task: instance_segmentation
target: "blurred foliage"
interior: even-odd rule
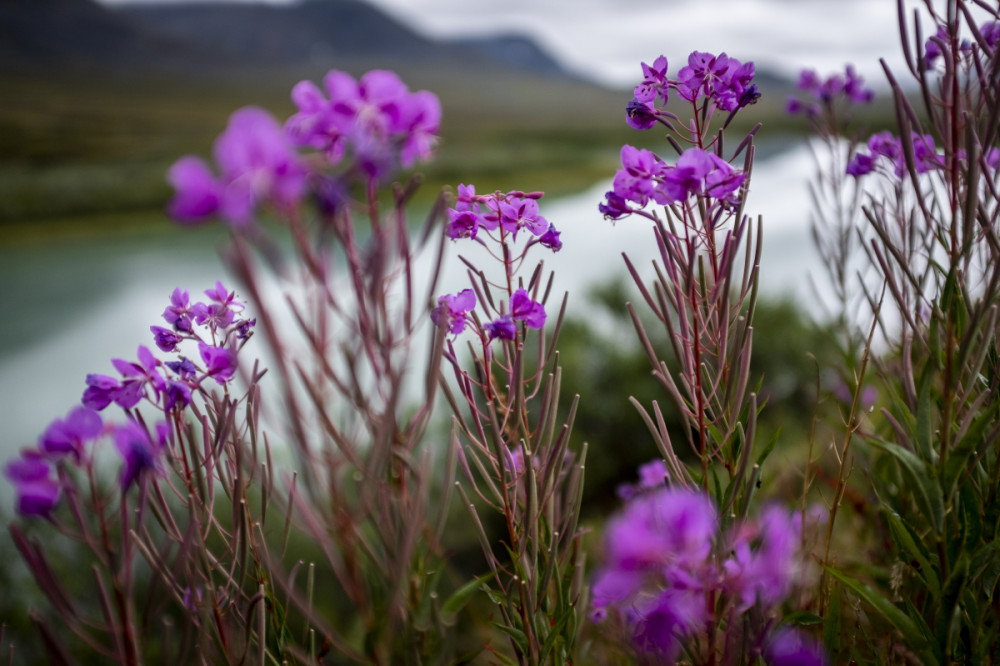
[[[564,409],[575,394],[580,393],[580,403],[573,431],[575,443],[589,442],[585,511],[589,517],[617,506],[616,489],[620,484],[634,482],[637,466],[658,456],[656,445],[628,397],[632,396],[647,406],[657,399],[677,438],[675,444],[680,455],[684,453],[680,422],[666,392],[652,375],[650,364],[636,337],[624,305],[640,298],[621,280],[598,287],[590,295],[591,311],[587,318],[567,318],[559,339]],[[786,471],[797,478],[804,466],[814,411],[817,404],[817,367],[827,367],[838,357],[831,330],[812,322],[794,302],[760,300],[757,305],[754,326],[754,346],[751,367],[751,385],[760,382],[760,396],[764,409],[758,421],[758,446],[778,437],[774,457],[795,463],[776,467],[776,484]],[[669,347],[664,331],[653,324],[646,326],[653,344],[660,350]],[[800,487],[787,489],[797,493]]]

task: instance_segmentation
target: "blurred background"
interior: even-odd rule
[[[412,89],[430,89],[442,98],[443,118],[436,162],[425,166],[424,206],[443,186],[474,182],[480,192],[512,189],[545,190],[542,213],[563,231],[564,250],[546,263],[557,271],[559,288],[571,290],[570,311],[580,323],[567,346],[579,345],[580,382],[604,382],[622,398],[584,438],[623,431],[619,418],[637,422],[621,383],[646,381],[649,372],[621,321],[619,280],[624,274],[621,251],[643,266],[652,259],[649,228],[630,219],[613,226],[596,211],[615,171],[623,142],[663,150],[662,135],[632,131],[624,124],[624,107],[641,75],[640,63],[666,54],[673,75],[695,48],[756,62],[762,100],[741,113],[734,133],[762,122],[749,211],[765,219],[765,294],[797,304],[775,314],[776,332],[763,337],[787,352],[777,366],[792,364],[788,338],[805,340],[788,321],[817,310],[807,275],[814,262],[809,237],[807,180],[815,167],[803,142],[804,123],[787,118],[782,110],[800,68],[813,67],[825,76],[852,61],[877,91],[884,88],[878,57],[900,68],[895,0],[634,0],[625,6],[617,0],[315,0],[293,3],[52,0],[0,0],[0,420],[0,458],[8,458],[78,402],[88,372],[111,373],[110,357],[133,358],[177,285],[198,294],[219,279],[231,283],[215,252],[224,234],[216,227],[177,229],[162,213],[171,193],[164,176],[169,164],[186,153],[208,156],[231,111],[248,104],[263,106],[283,120],[294,111],[288,91],[300,79],[319,81],[330,67],[358,74],[374,68],[394,68]],[[604,344],[626,357],[600,360],[592,346]],[[637,460],[655,455],[648,441]],[[783,370],[768,370],[768,382]]]

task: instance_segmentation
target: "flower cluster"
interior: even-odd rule
[[[168,180],[176,191],[168,209],[174,219],[187,223],[201,222],[217,216],[235,226],[244,226],[252,220],[256,210],[261,204],[268,203],[281,210],[289,209],[297,203],[305,191],[307,170],[278,123],[268,112],[256,107],[245,107],[233,113],[226,129],[214,143],[214,157],[220,173],[216,177],[204,161],[194,156],[186,156],[177,161],[168,171]]]
[[[933,69],[936,65],[937,61],[943,54],[951,49],[951,43],[947,26],[939,25],[934,36],[927,39],[924,44],[923,67],[927,70]],[[992,52],[1000,39],[1000,22],[992,21],[977,27],[982,38],[981,44]],[[972,43],[967,40],[962,40],[957,44],[958,52],[964,56],[970,54],[972,50]]]
[[[447,210],[448,222],[445,235],[454,240],[464,238],[476,239],[480,228],[492,233],[500,228],[502,234],[510,234],[515,241],[520,229],[526,229],[536,242],[554,251],[561,249],[560,232],[539,213],[538,200],[544,195],[540,192],[511,191],[506,193],[497,192],[489,195],[477,195],[473,185],[459,185],[455,207]]]
[[[647,468],[639,484],[631,488],[625,510],[610,520],[605,530],[605,565],[598,573],[593,586],[593,618],[600,622],[613,613],[625,625],[637,650],[673,662],[687,639],[703,634],[714,619],[705,599],[726,596],[733,611],[741,614],[754,606],[766,615],[782,604],[801,577],[802,566],[799,559],[800,529],[795,516],[777,506],[765,509],[758,520],[740,524],[728,534],[722,534],[713,502],[701,492],[666,485],[663,465]],[[792,650],[790,635],[775,635],[767,624],[755,635],[748,637],[759,654]],[[796,638],[810,658],[800,664],[822,664],[822,653],[804,637]]]
[[[344,71],[331,70],[324,80],[327,96],[311,81],[302,81],[293,88],[292,98],[299,110],[283,126],[266,110],[248,106],[233,113],[224,132],[216,140],[213,151],[218,175],[198,156],[183,156],[168,171],[168,181],[176,190],[167,212],[181,223],[198,223],[217,217],[238,228],[251,224],[259,207],[268,204],[280,212],[291,212],[312,186],[323,199],[332,185],[328,179],[312,177],[312,167],[298,152],[298,147],[308,147],[321,151],[329,164],[340,164],[346,157],[351,160],[349,168],[377,181],[399,166],[406,168],[431,156],[442,112],[437,97],[428,91],[411,92],[393,72],[374,70],[356,80]]]
[[[384,175],[397,165],[408,168],[418,160],[426,160],[431,157],[441,117],[440,103],[435,95],[427,91],[411,92],[393,71],[372,70],[356,80],[345,71],[331,70],[323,81],[326,95],[311,81],[302,81],[293,88],[292,99],[299,110],[286,123],[288,134],[297,145],[310,147],[323,152],[330,163],[337,164],[347,155],[351,155],[363,172],[374,178]]]
[[[130,419],[122,425],[105,424],[97,411],[83,406],[73,408],[65,418],[54,420],[39,438],[37,447],[21,450],[19,458],[9,461],[4,468],[5,475],[15,486],[17,498],[16,507],[19,515],[48,517],[58,504],[63,488],[64,478],[57,471],[60,464],[83,467],[92,463],[91,446],[105,435],[110,436],[123,460],[119,479],[122,491],[126,491],[146,473],[158,470],[160,454],[167,444],[169,431],[163,422],[157,423],[155,436],[151,436],[144,426]]]
[[[163,352],[178,352],[182,341],[189,340],[197,343],[201,365],[182,355],[172,361],[160,361],[146,346],[138,346],[137,361],[113,359],[112,364],[120,375],[121,379],[99,374],[89,374],[86,378],[87,387],[82,396],[82,403],[91,409],[102,410],[113,403],[126,410],[134,407],[145,398],[165,411],[185,407],[190,403],[192,394],[207,377],[223,385],[234,377],[237,366],[237,345],[247,340],[257,320],[241,318],[244,307],[219,281],[215,287],[204,292],[209,301],[192,303],[187,290],[175,289],[170,298],[171,304],[164,310],[163,319],[171,325],[170,329],[154,325],[150,327],[156,346]]]
[[[867,142],[867,152],[858,151],[846,167],[846,173],[857,178],[875,171],[880,162],[885,162],[892,166],[894,175],[900,179],[906,171],[905,153],[901,140],[888,131],[883,131],[872,135]],[[914,166],[918,174],[942,168],[944,164],[942,154],[938,152],[932,135],[913,132],[910,136],[913,152]],[[995,161],[996,152],[993,156],[987,157]]]
[[[817,116],[825,110],[831,109],[840,102],[852,104],[869,104],[875,99],[875,92],[865,85],[862,77],[856,73],[854,66],[848,63],[843,74],[834,73],[824,79],[813,69],[805,69],[800,72],[797,88],[807,94],[812,100],[805,101],[795,96],[790,97],[786,105],[786,111],[791,114],[803,113],[811,117]]]
[[[250,337],[255,320],[240,317],[245,306],[218,281],[214,288],[205,291],[207,302],[191,302],[187,291],[176,288],[162,317],[171,327],[150,326],[157,346],[163,352],[178,352],[183,341],[193,341],[198,347],[201,364],[181,355],[171,361],[161,361],[147,346],[139,346],[136,361],[113,359],[112,364],[118,372],[119,378],[98,374],[88,374],[81,403],[64,418],[54,420],[39,438],[37,448],[22,451],[21,457],[7,464],[4,472],[17,488],[19,513],[28,516],[47,516],[56,505],[61,491],[61,481],[55,474],[60,462],[80,466],[91,464],[87,446],[103,436],[110,436],[123,461],[120,477],[122,491],[126,490],[144,474],[160,468],[160,456],[171,436],[165,422],[158,423],[152,436],[131,413],[123,425],[106,424],[99,413],[112,404],[130,411],[144,399],[166,413],[184,409],[190,404],[193,392],[199,390],[203,381],[210,377],[222,386],[231,380],[237,369],[237,346]]]
[[[669,92],[672,88],[680,98],[698,106],[705,104],[729,112],[734,112],[757,101],[760,96],[756,84],[751,83],[756,71],[753,62],[743,63],[722,53],[718,55],[695,51],[689,55],[688,64],[680,69],[675,80],[667,77],[668,61],[662,54],[650,65],[642,62],[643,80],[634,88],[634,96],[627,106],[626,117],[628,124],[635,129],[644,130],[671,117],[662,110],[669,100]]]
[[[613,182],[613,190],[608,192],[604,202],[598,206],[600,211],[606,218],[616,220],[638,211],[652,200],[657,204],[668,205],[685,202],[691,198],[712,199],[727,207],[735,206],[738,202],[738,191],[746,179],[745,174],[732,166],[716,154],[696,147],[687,149],[678,159],[676,165],[669,165],[651,151],[626,145],[621,148],[622,168],[617,172]],[[636,204],[638,208],[630,207],[629,202]]]
[[[479,332],[488,341],[499,339],[514,340],[517,333],[517,323],[523,323],[526,328],[543,329],[546,318],[546,314],[543,304],[533,300],[525,288],[519,288],[510,297],[507,310],[495,319],[484,324]],[[463,332],[468,324],[476,325],[469,313],[474,310],[477,302],[475,294],[472,289],[465,289],[453,295],[444,295],[438,298],[438,305],[431,311],[431,319],[435,325],[444,326],[453,336]]]

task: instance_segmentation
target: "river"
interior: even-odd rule
[[[80,400],[86,373],[115,374],[108,360],[114,357],[133,359],[139,343],[152,346],[149,325],[162,323],[160,316],[174,288],[180,286],[197,295],[220,279],[235,287],[215,252],[219,233],[200,228],[185,234],[132,234],[96,240],[54,240],[41,244],[18,244],[0,248],[0,297],[5,315],[0,322],[0,412],[4,425],[0,443],[0,460],[13,456],[20,447],[31,446],[52,418],[61,417]],[[815,167],[805,145],[774,152],[756,163],[746,212],[764,218],[764,253],[760,278],[764,295],[794,297],[806,308],[814,301],[808,286],[808,273],[817,264],[808,229],[809,199],[805,182]],[[655,247],[650,227],[637,217],[612,224],[601,217],[596,208],[610,184],[610,179],[572,196],[541,201],[541,212],[562,231],[563,251],[546,258],[546,266],[556,272],[556,292],[569,291],[571,312],[587,307],[582,296],[590,286],[626,272],[620,253],[626,252],[638,266],[649,266]],[[454,255],[463,248],[452,246],[441,290],[453,293],[464,287],[464,268]]]

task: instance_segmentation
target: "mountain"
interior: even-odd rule
[[[130,19],[89,0],[0,0],[0,70],[19,73],[56,68],[98,67],[103,68],[155,63],[164,66],[178,65],[189,59],[209,56],[185,44],[175,42],[145,30]]]
[[[99,68],[105,71],[135,71],[160,70],[205,77],[224,72],[297,69],[336,66],[347,68],[402,65],[445,68],[500,68],[547,76],[568,77],[560,65],[527,38],[512,36],[452,42],[429,40],[373,6],[360,0],[307,0],[291,5],[225,3],[176,3],[125,5],[110,10],[91,0],[0,0],[0,72],[61,68]]]

